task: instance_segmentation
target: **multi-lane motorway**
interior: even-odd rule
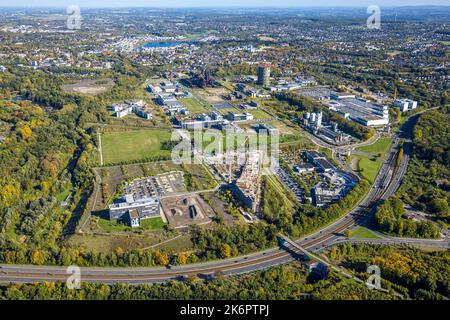
[[[406,170],[409,159],[410,147],[405,147],[405,154],[399,166],[395,167],[401,139],[405,139],[408,144],[409,134],[400,133],[395,138],[389,154],[378,175],[374,184],[366,196],[359,205],[341,219],[313,234],[295,241],[302,247],[311,252],[318,252],[334,244],[346,241],[360,242],[360,241],[384,244],[404,244],[443,248],[450,248],[450,240],[425,240],[384,237],[382,239],[350,240],[344,237],[343,233],[358,226],[367,224],[376,207],[380,201],[392,195],[400,185]],[[197,276],[207,278],[220,274],[225,276],[230,275],[236,275],[260,270],[287,263],[296,259],[292,254],[280,248],[275,248],[231,259],[168,268],[81,268],[81,281],[105,283],[125,282],[130,283],[155,283],[186,278],[190,276]],[[1,265],[0,270],[0,282],[28,282],[51,281],[66,281],[69,275],[64,267],[38,266]],[[403,128],[410,129],[409,122]]]

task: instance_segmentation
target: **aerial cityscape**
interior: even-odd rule
[[[238,315],[275,316],[269,301],[290,299],[299,304],[314,300],[450,300],[450,26],[450,6],[437,2],[433,5],[412,1],[367,4],[350,1],[301,7],[292,1],[260,4],[256,1],[230,2],[228,7],[209,6],[205,0],[182,4],[175,1],[149,6],[138,1],[127,3],[70,4],[47,1],[20,1],[13,6],[0,0],[0,300],[257,300],[262,305],[256,308],[243,304]],[[178,315],[205,315],[213,318],[224,310],[188,306],[173,310]]]

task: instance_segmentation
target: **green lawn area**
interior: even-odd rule
[[[369,153],[373,155],[377,155],[381,153],[382,155],[386,154],[389,150],[390,146],[392,142],[392,139],[388,138],[384,138],[386,139],[379,139],[378,141],[371,145],[358,148],[356,150],[368,153]]]
[[[222,86],[231,91],[235,91],[235,88],[233,84],[227,81],[218,81]]]
[[[378,172],[380,169],[387,153],[388,153],[393,139],[387,138],[383,138],[385,139],[380,139],[375,143],[371,145],[358,148],[356,150],[367,154],[367,156],[359,155],[354,156],[358,159],[358,169],[361,175],[372,183],[374,182]]]
[[[266,187],[264,191],[264,210],[268,210],[270,211],[277,210],[281,208],[286,212],[292,212],[294,209],[295,198],[294,194],[283,185],[276,176],[270,175],[266,175],[265,178],[266,183]],[[278,204],[275,209],[275,202],[273,197],[275,197]]]
[[[134,131],[108,132],[102,135],[102,145],[103,159],[105,164],[117,164],[121,162],[124,162],[147,159],[151,157],[166,156],[171,156],[171,150],[161,150],[161,143],[167,141],[171,141],[171,132],[163,130],[137,130]]]
[[[141,220],[141,228],[145,230],[153,230],[162,229],[164,226],[165,225],[163,221],[160,217],[156,218],[152,218],[143,220]]]
[[[320,147],[319,150],[319,152],[323,153],[328,159],[332,159],[332,150],[328,149],[329,148]]]
[[[253,110],[245,110],[245,112],[247,112],[253,115],[256,120],[265,120],[272,119],[273,117],[263,110],[259,109],[255,109]]]
[[[379,171],[382,165],[382,161],[378,159],[377,158],[374,162],[373,160],[366,157],[360,157],[360,159],[358,163],[358,169],[359,169],[362,176],[372,183],[374,182]]]
[[[188,109],[190,113],[195,114],[199,114],[208,112],[208,110],[198,101],[194,98],[179,98],[180,102]]]
[[[379,239],[380,237],[378,236],[370,230],[363,227],[359,227],[353,231],[351,237],[352,238],[375,239]]]
[[[281,135],[279,138],[279,143],[282,144],[291,144],[295,142],[301,141],[305,139],[305,137],[301,135]]]
[[[107,232],[119,232],[130,231],[133,229],[130,227],[126,226],[126,225],[104,219],[100,219],[98,223],[98,224],[100,227],[102,229]]]
[[[98,224],[105,232],[109,232],[113,233],[118,232],[126,232],[152,230],[158,230],[163,228],[164,224],[163,220],[159,217],[155,217],[157,218],[153,218],[141,220],[141,226],[138,228],[131,228],[130,226],[120,223],[101,218]]]
[[[230,112],[235,113],[241,113],[245,112],[241,109],[236,108],[238,107],[232,107],[228,108],[216,109],[216,111],[225,116]]]

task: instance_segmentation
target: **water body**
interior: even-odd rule
[[[169,41],[165,42],[152,42],[148,43],[143,46],[145,48],[166,48],[173,47],[181,45],[189,45],[196,44],[199,42],[197,41]]]

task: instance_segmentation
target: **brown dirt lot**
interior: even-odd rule
[[[207,88],[203,89],[196,89],[195,92],[196,94],[200,95],[203,99],[212,104],[221,102],[224,100],[222,96],[229,94],[230,92],[228,89],[224,88]]]
[[[175,228],[184,228],[190,225],[198,224],[199,225],[206,224],[212,221],[211,218],[215,216],[214,210],[198,195],[189,195],[187,196],[183,196],[166,198],[161,201],[162,209],[168,221]],[[196,216],[192,216],[191,208],[195,208]]]
[[[110,79],[86,80],[75,80],[71,83],[64,84],[62,87],[63,91],[69,93],[77,93],[81,95],[88,96],[94,96],[108,91],[114,86],[114,82]]]

